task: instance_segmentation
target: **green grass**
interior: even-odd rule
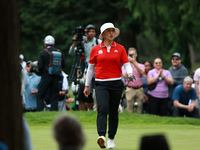
[[[167,139],[170,146],[171,150],[189,150],[187,149],[195,150],[199,150],[200,124],[200,120],[191,118],[183,118],[161,117],[152,115],[148,115],[130,114],[126,112],[119,114],[119,125],[117,134],[115,138],[116,150],[138,150],[140,142],[141,136],[145,135],[154,134],[160,133],[165,135]],[[52,122],[55,117],[63,112],[36,112],[32,113],[26,113],[25,116],[27,121],[28,121],[31,132],[31,136],[33,144],[35,150],[53,150],[58,149],[57,145],[52,136]],[[76,116],[83,126],[83,128],[87,138],[87,142],[85,146],[84,150],[98,150],[100,149],[96,143],[96,140],[98,136],[96,128],[96,119],[97,113],[93,111],[88,112],[72,111],[66,112],[67,113]]]

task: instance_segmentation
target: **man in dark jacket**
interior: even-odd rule
[[[168,110],[169,114],[167,115],[172,115],[172,109],[171,111],[172,104],[172,100],[171,100],[173,92],[176,86],[182,84],[185,77],[188,76],[188,72],[184,65],[182,64],[181,63],[181,57],[180,53],[175,52],[175,53],[172,54],[172,58],[171,60],[172,66],[168,69],[170,72],[173,78],[174,84],[170,86],[169,87],[169,109]]]
[[[37,101],[37,111],[42,111],[44,108],[44,98],[46,93],[49,88],[50,92],[50,99],[49,99],[51,106],[51,110],[57,111],[58,110],[58,106],[59,88],[59,80],[61,76],[57,75],[50,75],[48,70],[49,68],[50,59],[50,55],[52,51],[57,51],[61,52],[62,56],[62,63],[61,61],[62,68],[65,68],[66,66],[65,59],[62,53],[62,52],[55,48],[54,47],[55,43],[55,39],[50,35],[47,35],[44,40],[45,50],[40,51],[38,57],[38,69],[41,74],[42,77],[40,83],[39,82]]]
[[[181,63],[181,56],[180,54],[176,52],[177,53],[173,53],[171,63],[172,61],[172,66],[168,69],[170,72],[173,78],[174,82],[174,84],[173,85],[169,87],[169,96],[171,99],[172,95],[172,94],[176,86],[181,84],[183,83],[183,79],[187,76],[188,76],[188,72],[184,65],[182,64]]]

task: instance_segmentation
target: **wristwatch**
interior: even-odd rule
[[[158,79],[160,81],[163,79],[160,75]]]

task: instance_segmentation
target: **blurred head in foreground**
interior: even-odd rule
[[[146,135],[141,138],[140,149],[141,150],[168,150],[170,149],[168,145],[167,141],[164,135],[160,134],[155,134],[157,135]]]
[[[63,115],[59,115],[55,120],[53,125],[53,129],[54,137],[58,144],[60,149],[66,149],[70,148],[76,150],[80,150],[84,147],[85,143],[85,136],[83,132],[82,127],[78,120],[73,116],[72,116],[65,114],[61,114]]]

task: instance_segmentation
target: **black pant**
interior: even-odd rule
[[[168,98],[157,98],[150,95],[149,96],[149,113],[152,114],[162,116],[167,116],[168,104]]]
[[[97,125],[97,129],[99,136],[104,136],[106,135],[107,127],[107,115],[109,115],[109,121],[108,119],[109,125],[108,136],[110,139],[114,139],[114,137],[117,131],[118,125],[118,109],[121,96],[123,87],[123,84],[121,80],[116,80],[118,81],[99,81],[95,82],[96,86],[95,89],[97,102],[98,108]]]
[[[44,110],[44,101],[45,93],[46,95],[49,88],[49,100],[51,105],[51,109],[49,110],[54,111],[52,110],[56,111],[58,110],[58,106],[59,90],[59,76],[50,76],[50,75],[46,77],[42,77],[38,87],[37,100],[37,111],[41,111]]]
[[[191,112],[190,113],[187,109],[183,109],[178,107],[173,106],[172,109],[172,113],[173,117],[175,117],[184,116],[184,115],[188,117],[199,118],[199,109],[195,107],[193,111]]]

